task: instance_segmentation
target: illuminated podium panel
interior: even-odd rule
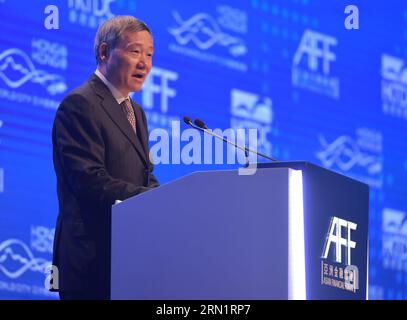
[[[254,175],[239,175],[237,170],[223,171],[197,172],[148,192],[129,199],[113,206],[112,217],[112,248],[111,299],[118,299],[344,299],[366,299],[367,283],[368,206],[369,190],[367,185],[306,162],[280,162],[259,165]]]

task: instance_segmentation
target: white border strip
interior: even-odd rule
[[[304,220],[303,184],[303,176],[301,170],[297,170],[289,169],[289,202],[288,241],[288,299],[293,300],[306,300],[306,281],[305,258]]]

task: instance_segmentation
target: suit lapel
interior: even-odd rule
[[[148,166],[146,154],[142,145],[136,135],[120,106],[114,98],[109,89],[105,85],[96,75],[92,75],[89,80],[97,95],[102,98],[101,104],[103,108],[121,131],[132,144],[142,159],[144,163]],[[136,119],[136,127],[138,126],[139,116]]]

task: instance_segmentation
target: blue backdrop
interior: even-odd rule
[[[177,0],[96,0],[22,1],[0,0],[0,146],[0,298],[33,299],[56,298],[44,288],[44,267],[50,263],[57,207],[56,184],[52,163],[51,129],[55,111],[64,95],[87,79],[96,67],[93,51],[93,40],[98,24],[113,15],[131,14],[147,22],[153,33],[155,42],[154,67],[142,91],[133,97],[142,104],[147,114],[150,129],[163,128],[172,133],[171,122],[185,115],[203,118],[211,128],[258,128],[259,151],[283,160],[307,160],[370,184],[371,193],[369,233],[370,241],[369,298],[374,299],[407,299],[407,193],[405,189],[407,172],[407,2],[400,0],[391,3],[356,0],[352,2],[359,10],[359,29],[348,30],[345,26],[347,1],[305,0],[231,0],[198,2]],[[226,167],[219,165],[188,164],[156,165],[155,175],[164,183],[196,170],[210,170]],[[58,29],[47,29],[44,22],[49,15],[43,11],[51,3],[58,8]]]

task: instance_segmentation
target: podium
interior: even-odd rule
[[[239,175],[237,170],[196,172],[155,189],[129,199],[113,206],[112,216],[111,299],[197,300],[344,299],[367,299],[367,293],[369,189],[367,185],[307,162],[298,161],[258,164],[256,172],[251,175]]]

